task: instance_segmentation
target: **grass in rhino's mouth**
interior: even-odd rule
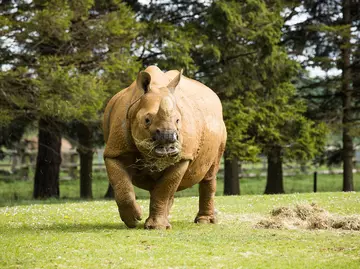
[[[168,167],[175,164],[181,160],[181,144],[177,141],[169,145],[159,145],[155,143],[150,139],[140,140],[134,138],[136,146],[143,156],[143,159],[138,159],[133,166],[139,169],[147,168],[151,171],[158,172],[162,171]]]

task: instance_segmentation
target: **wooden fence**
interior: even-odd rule
[[[4,159],[0,163],[0,172],[10,175],[16,175],[16,177],[25,180],[30,179],[31,176],[35,169],[36,161],[36,151],[29,151],[22,153],[14,151],[7,151]],[[62,180],[71,180],[79,178],[79,156],[77,150],[73,150],[66,152],[62,152],[61,177]],[[302,174],[312,175],[315,171],[319,174],[341,174],[343,169],[316,169],[316,167],[294,164],[295,165],[284,164],[284,177],[289,176],[304,175]],[[251,163],[244,163],[240,164],[240,170],[239,177],[248,178],[265,177],[267,168],[266,159],[262,157],[262,162],[253,164]],[[97,149],[94,153],[93,172],[106,172],[105,166],[103,160],[103,149]],[[222,164],[219,173],[220,177],[223,177],[223,166]],[[354,173],[360,172],[360,169],[353,169]]]
[[[18,151],[6,151],[4,159],[0,161],[0,173],[7,175],[16,175],[16,177],[24,180],[28,180],[35,169],[36,163],[36,157],[37,151],[16,152]],[[62,162],[60,167],[61,175],[60,179],[65,180],[79,179],[79,169],[80,165],[79,160],[79,155],[76,150],[72,150],[67,152],[62,152]],[[94,153],[93,171],[98,172],[106,172],[104,163],[102,157],[103,153],[103,149],[97,149]]]

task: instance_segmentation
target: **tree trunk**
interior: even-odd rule
[[[59,176],[61,160],[61,133],[59,124],[51,118],[43,118],[39,120],[38,148],[38,152],[36,166],[33,197],[36,199],[54,197],[58,198],[60,194],[59,187]]]
[[[358,40],[357,45],[357,47],[354,53],[353,54],[353,61],[351,70],[352,82],[353,88],[352,88],[354,93],[360,93],[360,48],[360,40]],[[360,166],[357,165],[359,164],[358,159],[357,157],[356,157],[353,163],[353,168],[356,169]],[[359,3],[359,13],[360,11],[360,1]],[[356,152],[354,148],[354,153]]]
[[[281,147],[274,147],[268,154],[267,181],[266,185],[265,194],[279,194],[284,193],[283,182],[282,160],[281,153]]]
[[[108,183],[108,188],[106,193],[104,197],[105,198],[110,199],[114,198],[114,191],[111,185],[109,184]]]
[[[343,191],[354,191],[353,182],[353,155],[354,157],[353,139],[350,133],[350,129],[352,114],[351,110],[352,94],[352,90],[350,85],[351,81],[350,56],[351,52],[350,43],[350,29],[351,23],[350,4],[350,0],[343,0],[343,24],[350,26],[343,37],[342,50],[342,78],[343,116],[342,120],[343,126],[343,149],[342,153],[343,165]]]
[[[92,199],[92,175],[93,153],[93,148],[92,133],[89,127],[82,123],[77,123],[77,134],[79,139],[79,143],[78,150],[80,158],[80,198]]]
[[[239,171],[238,158],[234,157],[231,157],[231,159],[228,159],[228,155],[225,151],[224,170],[224,195],[240,195],[239,173]]]

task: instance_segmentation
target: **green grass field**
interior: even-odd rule
[[[262,218],[268,215],[269,211],[275,207],[315,202],[320,206],[333,213],[344,215],[360,214],[360,193],[329,193],[278,195],[252,195],[216,197],[219,223],[215,225],[194,225],[193,220],[197,211],[198,197],[183,197],[175,199],[171,215],[172,230],[161,231],[157,230],[147,231],[142,228],[144,221],[147,216],[148,200],[139,200],[145,215],[138,229],[128,230],[119,219],[115,202],[111,201],[80,201],[58,200],[53,204],[51,200],[38,204],[32,204],[0,207],[0,268],[347,268],[360,268],[360,232],[332,230],[307,230],[295,229],[291,230],[261,229],[255,228],[254,224]]]

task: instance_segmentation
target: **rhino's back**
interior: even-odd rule
[[[183,76],[180,85],[179,89],[175,90],[175,95],[180,96],[184,96],[188,98],[190,102],[200,109],[205,113],[209,112],[209,107],[213,111],[219,116],[220,120],[222,120],[222,106],[220,100],[216,94],[209,88],[203,84],[195,80]],[[178,71],[172,70],[165,73],[170,82],[178,73]]]
[[[189,115],[184,119],[195,117],[199,123],[199,125],[202,120],[203,126],[198,126],[198,128],[205,128],[204,132],[210,132],[215,134],[222,135],[224,131],[223,119],[222,106],[219,97],[209,88],[203,84],[197,81],[184,77],[183,77],[180,84],[179,88],[175,91],[175,95],[179,101],[180,105],[183,102],[190,106],[190,110],[184,107],[184,113]],[[171,79],[175,77],[178,71],[170,71],[165,74]]]

